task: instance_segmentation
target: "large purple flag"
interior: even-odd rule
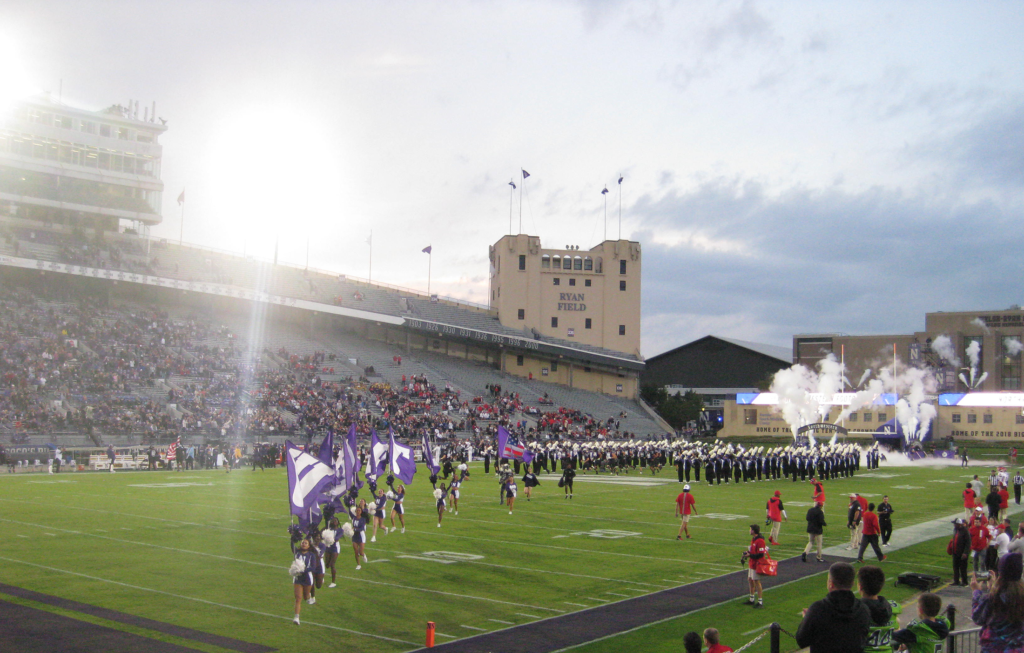
[[[318,459],[326,465],[330,467],[334,468],[333,449],[333,430],[328,430],[320,446],[319,450]]]
[[[393,431],[389,429],[389,455],[390,473],[392,474],[407,484],[411,484],[416,470],[413,448],[396,442]]]
[[[362,487],[363,483],[358,479],[359,468],[358,447],[356,435],[356,427],[353,423],[350,427],[347,438],[342,444],[337,463],[336,472],[338,477],[344,485],[346,490],[354,486],[358,489]]]
[[[335,480],[334,470],[316,458],[300,450],[288,440],[285,446],[289,490],[290,512],[303,518],[308,518],[322,492]]]
[[[380,441],[375,430],[371,430],[371,442],[369,455],[367,457],[367,461],[365,473],[367,477],[372,475],[378,477],[387,471],[388,461],[388,446]]]
[[[424,434],[422,437],[422,446],[427,467],[432,475],[436,475],[440,471],[440,466],[435,464],[433,453],[428,435]]]

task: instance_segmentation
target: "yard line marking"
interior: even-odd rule
[[[251,565],[279,569],[286,569],[282,565],[278,565],[214,554],[207,552],[175,548],[149,543],[126,540],[66,529],[55,528],[54,530],[103,539],[172,551],[192,555],[198,555]],[[490,602],[558,613],[564,613],[564,610],[506,601],[485,597],[481,597],[393,583],[370,580],[353,576],[345,577],[360,582],[443,595],[472,600]],[[0,522],[6,522],[38,527],[42,525],[0,518]]]
[[[57,536],[53,533],[43,533],[43,535],[54,537],[56,537]]]
[[[604,593],[614,595],[616,596],[628,598],[633,598],[628,595],[618,593],[609,591],[608,591]]]
[[[438,632],[435,631],[435,635],[444,637],[453,638],[458,638],[458,636],[450,635]]]
[[[472,626],[464,625],[460,625],[460,627],[478,631],[482,632],[486,632],[486,629]]]
[[[561,602],[563,603],[584,608],[589,608],[590,606],[583,604],[576,603],[565,601]]]
[[[608,602],[611,600],[601,598],[593,597],[584,597],[590,600],[591,600],[603,602]]]
[[[0,559],[17,564],[22,564],[50,571],[63,573],[88,579],[112,584],[128,588],[196,602],[204,604],[266,617],[290,621],[292,617],[262,612],[207,600],[139,586],[71,571],[4,557],[0,557]],[[383,636],[305,620],[304,624],[312,625],[363,636],[417,646],[417,643]]]
[[[543,618],[538,616],[522,613],[514,613],[520,616],[528,617],[529,618],[539,619]]]
[[[388,559],[378,559],[380,560],[369,561],[368,564],[378,563],[385,562],[390,562],[390,560]]]
[[[501,620],[495,619],[490,619],[489,617],[488,621],[490,621],[507,625],[515,625],[514,622],[509,622]]]
[[[647,593],[649,591],[633,588],[624,588],[625,591],[631,591],[643,593]]]
[[[21,534],[17,534],[17,537],[22,538],[29,539],[29,536]]]

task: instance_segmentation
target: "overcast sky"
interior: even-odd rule
[[[95,109],[135,99],[169,121],[163,141],[164,223],[153,233],[176,240],[182,222],[176,196],[186,188],[184,240],[269,257],[278,238],[281,259],[303,264],[309,241],[311,265],[365,278],[373,230],[373,279],[425,290],[428,258],[420,249],[433,245],[433,290],[486,303],[487,247],[509,230],[510,179],[529,170],[522,205],[522,231],[540,236],[545,247],[592,246],[604,237],[602,188],[608,184],[608,236],[618,235],[618,175],[622,173],[622,235],[643,243],[643,354],[651,356],[709,333],[787,346],[799,332],[896,333],[921,329],[926,311],[1000,309],[1021,302],[1024,210],[1024,3],[1010,2],[465,2],[35,1],[6,0],[0,8],[0,50],[40,88],[74,105]],[[511,211],[519,231],[518,194]]]

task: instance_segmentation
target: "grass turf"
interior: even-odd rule
[[[700,516],[691,521],[692,540],[677,542],[673,500],[680,490],[673,475],[578,476],[573,501],[563,499],[554,477],[544,477],[531,503],[521,490],[512,516],[498,501],[497,483],[474,463],[470,480],[463,485],[460,515],[447,514],[439,530],[429,484],[421,471],[406,498],[408,532],[380,535],[366,547],[370,562],[357,572],[350,546],[343,547],[338,563],[338,588],[319,590],[316,606],[302,605],[302,627],[293,626],[284,470],[167,472],[31,474],[0,476],[0,582],[289,651],[343,643],[347,651],[406,651],[422,644],[426,621],[437,622],[438,643],[594,606],[734,571],[751,523],[764,523],[764,501],[779,488],[791,517],[772,556],[781,559],[799,554],[805,538],[803,516],[810,501],[811,486],[786,480],[735,485],[692,484]],[[826,483],[826,546],[846,539],[844,493],[890,494],[896,528],[957,512],[966,471],[956,468],[890,468]],[[684,633],[714,624],[733,647],[752,637],[741,634],[776,620],[792,631],[799,622],[799,610],[825,593],[822,575],[769,591],[765,610],[755,611],[734,602],[579,648],[588,651],[618,650],[640,643],[649,651],[678,650]],[[947,574],[943,539],[893,553],[884,565],[889,575],[908,569]],[[745,594],[745,585],[735,587],[737,598]]]

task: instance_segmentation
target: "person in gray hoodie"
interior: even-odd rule
[[[815,602],[803,612],[803,619],[796,633],[797,644],[801,647],[810,647],[810,653],[863,653],[872,620],[870,610],[852,591],[856,575],[854,568],[848,563],[838,562],[831,565],[828,576],[827,586],[829,593],[824,599]]]

